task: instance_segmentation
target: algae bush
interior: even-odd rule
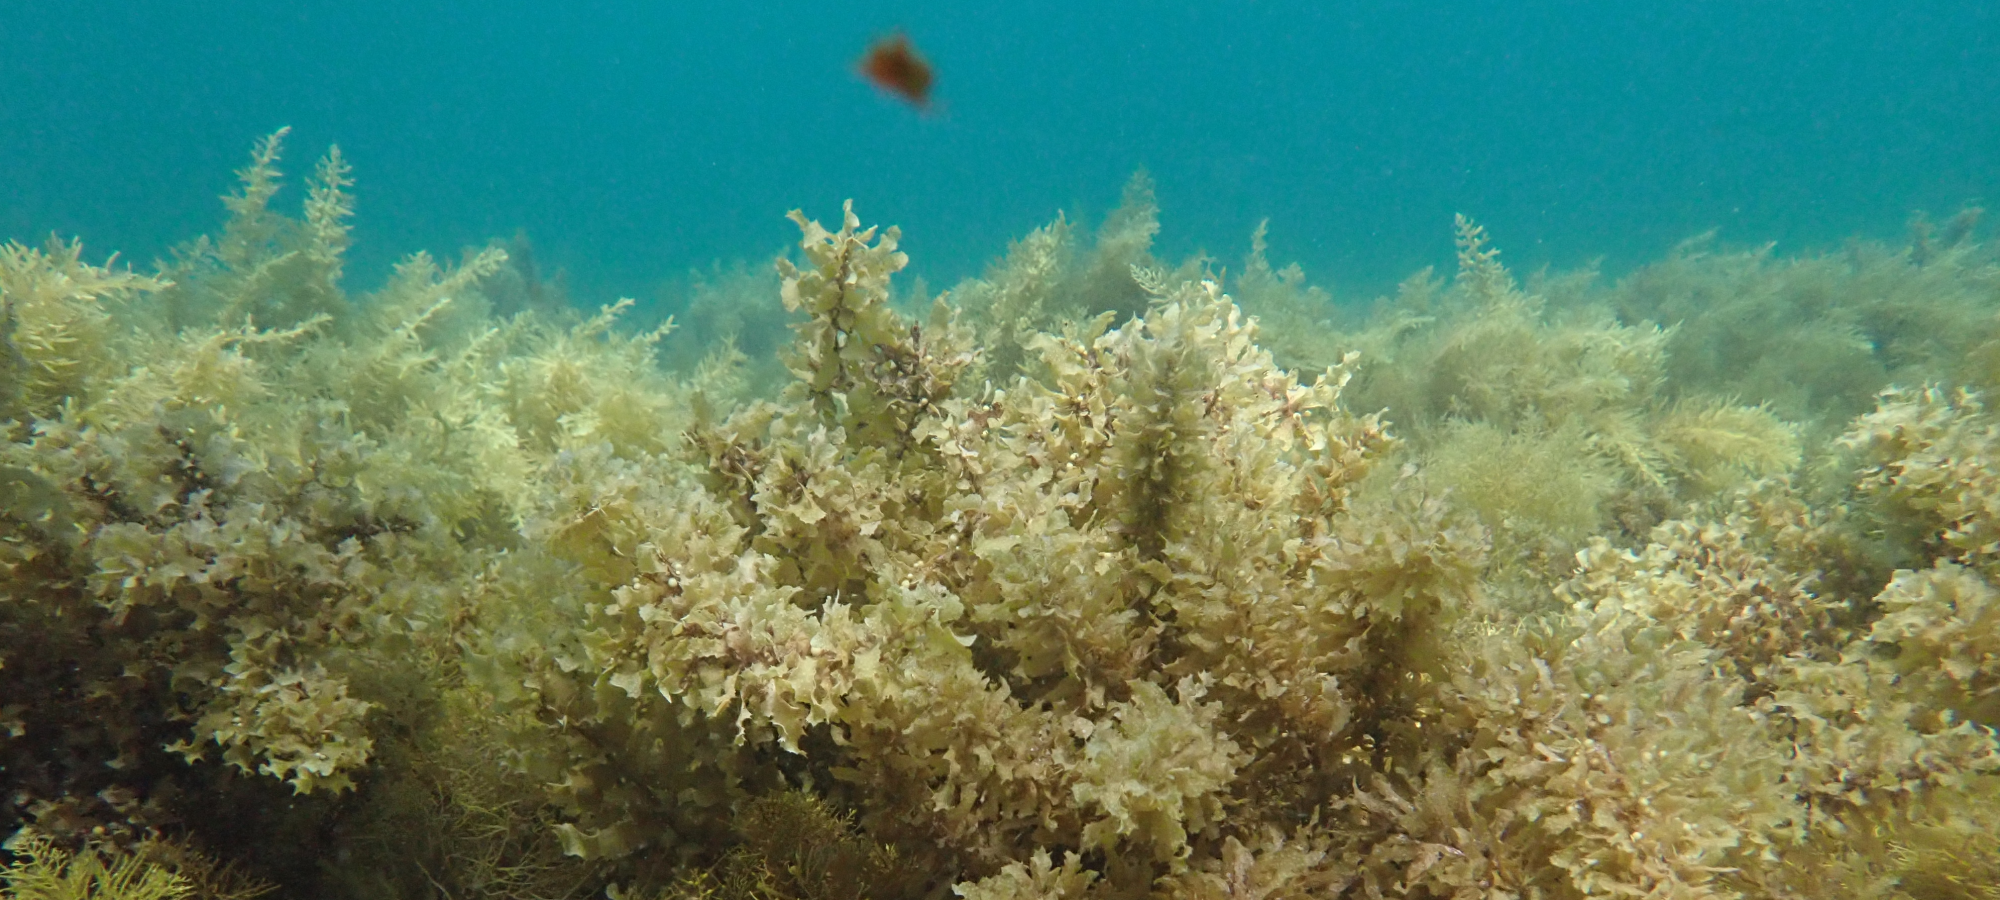
[[[1969,210],[1940,227],[1918,220],[1910,243],[1794,258],[1697,242],[1610,284],[1591,271],[1515,277],[1480,225],[1458,221],[1456,274],[1420,273],[1365,313],[1269,262],[1261,228],[1241,266],[1156,260],[1157,205],[1143,176],[1095,234],[1062,217],[1022,238],[984,274],[935,297],[901,284],[897,230],[792,213],[803,237],[770,278],[747,270],[704,280],[687,335],[626,323],[626,303],[578,315],[498,244],[446,264],[419,252],[369,295],[343,286],[352,180],[337,150],[318,162],[297,217],[279,211],[281,132],[256,145],[219,234],[189,243],[149,274],[89,262],[75,241],[0,249],[0,773],[8,897],[1093,898],[1992,897],[2000,871],[2000,420],[1985,398],[2000,384],[2000,256]]]

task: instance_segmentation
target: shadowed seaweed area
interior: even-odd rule
[[[1143,175],[1094,233],[1062,217],[1022,238],[984,274],[934,298],[896,283],[899,232],[792,213],[803,238],[774,274],[721,270],[698,279],[682,327],[631,325],[626,302],[581,315],[499,243],[446,264],[419,252],[368,295],[342,285],[352,182],[337,149],[318,162],[297,217],[276,210],[282,131],[257,145],[218,234],[189,243],[149,275],[87,261],[77,242],[0,248],[0,833],[10,834],[6,896],[830,900],[1093,898],[1995,897],[2000,891],[2000,423],[1984,401],[2000,380],[2000,251],[1977,235],[1977,210],[1912,228],[1910,243],[1791,258],[1697,240],[1614,282],[1589,271],[1516,277],[1480,225],[1459,219],[1455,274],[1420,273],[1365,310],[1268,261],[1261,228],[1240,265],[1156,260],[1157,209]]]

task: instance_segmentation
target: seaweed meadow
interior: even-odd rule
[[[1160,210],[1144,173],[1097,224],[1059,215],[948,291],[906,279],[898,229],[865,221],[862,203],[792,214],[799,243],[772,266],[715,273],[676,320],[652,320],[627,301],[585,314],[505,243],[403,259],[372,292],[345,283],[355,178],[333,148],[286,200],[282,130],[258,142],[226,197],[224,224],[141,272],[70,240],[0,248],[0,757],[8,898],[385,897],[781,900],[1088,898],[1994,897],[2000,875],[2000,452],[2000,256],[1973,207],[1910,222],[1907,239],[1790,256],[1698,237],[1630,273],[1510,270],[1502,236],[1460,216],[1454,270],[1417,272],[1373,304],[1336,303],[1297,266],[1273,262],[1262,226],[1234,259],[1156,257]]]

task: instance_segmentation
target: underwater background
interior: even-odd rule
[[[1102,214],[1134,169],[1151,171],[1169,222],[1160,240],[1176,259],[1198,248],[1234,260],[1259,219],[1271,218],[1271,246],[1349,300],[1364,300],[1423,265],[1447,261],[1449,216],[1464,211],[1508,237],[1520,264],[1573,266],[1604,255],[1616,271],[1712,227],[1727,241],[1805,247],[1896,231],[1907,214],[1994,196],[2000,176],[2000,8],[1979,0],[1795,3],[1390,2],[1016,3],[440,3],[338,0],[119,3],[18,4],[0,25],[0,236],[83,235],[143,263],[203,225],[244,140],[290,124],[301,147],[338,143],[368,182],[353,254],[358,278],[372,285],[409,248],[447,249],[526,231],[545,269],[563,268],[580,302],[669,299],[663,283],[719,260],[762,259],[789,241],[782,211],[855,198],[905,230],[917,272],[949,285],[1060,208]],[[868,42],[901,28],[937,68],[938,109],[926,117],[874,92],[851,68]]]
[[[1300,900],[2000,899],[2000,379],[2000,247],[1984,207],[1997,173],[1996,13],[1980,4],[1236,4],[1224,5],[694,5],[78,4],[10,9],[0,36],[0,900]]]

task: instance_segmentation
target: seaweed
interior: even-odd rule
[[[193,885],[168,868],[152,863],[137,854],[113,853],[108,855],[89,848],[75,853],[62,850],[46,838],[30,835],[9,842],[9,850],[18,860],[0,873],[6,884],[4,895],[12,900],[180,900],[193,894]]]
[[[79,242],[0,250],[0,410],[0,765],[8,773],[12,895],[255,896],[263,886],[322,896],[785,898],[1235,897],[1982,896],[2000,862],[1991,839],[2000,774],[1995,425],[1983,398],[1992,265],[1971,216],[1915,230],[1911,246],[1791,260],[1689,249],[1609,287],[1592,270],[1516,279],[1479,225],[1456,222],[1457,277],[1418,274],[1364,319],[1270,254],[1261,226],[1234,281],[1198,257],[1170,268],[1151,255],[1160,213],[1143,174],[1087,247],[1066,215],[1019,241],[982,276],[939,296],[903,284],[898,230],[865,226],[849,203],[831,228],[795,211],[800,245],[766,276],[718,269],[682,332],[628,300],[569,311],[505,245],[407,258],[375,292],[342,285],[353,181],[337,150],[320,161],[297,216],[279,210],[281,131],[255,145],[218,236],[189,243],[151,277],[87,263]],[[1738,358],[1759,328],[1783,351],[1754,371]]]

